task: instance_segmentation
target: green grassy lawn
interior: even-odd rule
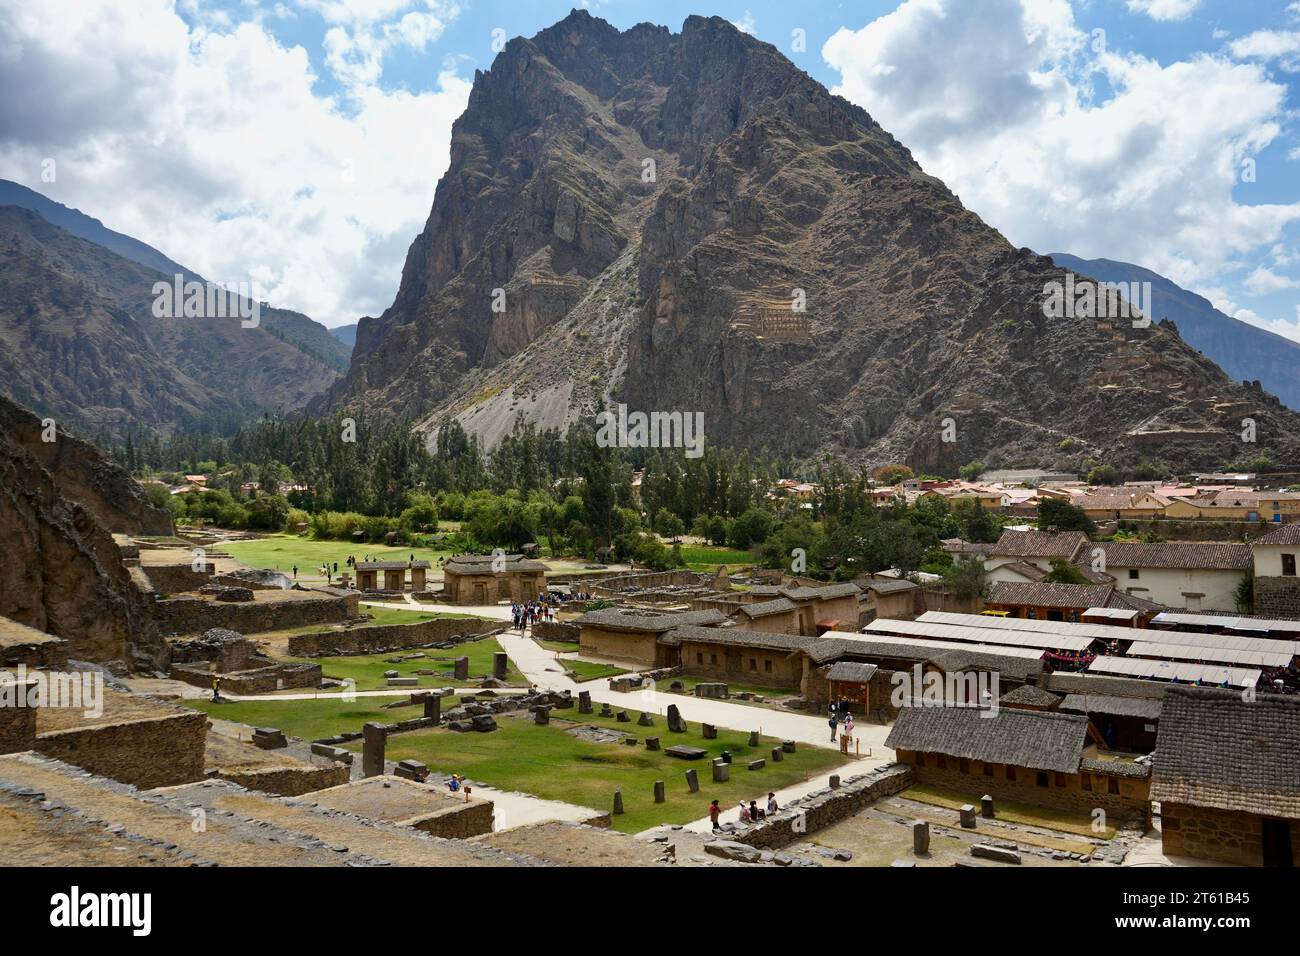
[[[349,732],[359,732],[363,724],[370,721],[389,723],[423,716],[423,709],[419,705],[385,710],[383,706],[399,698],[383,697],[361,697],[350,703],[342,700],[336,695],[322,695],[320,699],[306,700],[258,701],[214,703],[209,699],[188,699],[178,703],[203,711],[212,717],[255,726],[279,728],[288,735],[314,740]],[[443,698],[442,706],[444,710],[457,705],[458,698]]]
[[[362,604],[359,612],[371,616],[370,625],[403,625],[444,618],[470,618],[477,619],[477,615],[452,612],[427,612],[408,609],[400,605],[390,608],[378,606],[374,604]]]
[[[995,802],[996,817],[1007,822],[1042,827],[1061,832],[1110,840],[1114,837],[1117,828],[1108,824],[1102,832],[1092,830],[1092,817],[1086,812],[1043,807],[998,798]],[[978,806],[981,795],[973,785],[968,794],[929,785],[915,784],[899,795],[916,801],[955,810],[966,804]]]
[[[578,642],[546,641],[538,640],[537,643],[542,647],[557,653],[573,653],[578,651],[579,647]]]
[[[292,659],[322,664],[323,676],[344,680],[353,679],[357,691],[384,689],[388,687],[384,671],[397,671],[402,677],[417,677],[419,688],[430,688],[465,685],[452,679],[454,660],[461,656],[469,657],[469,671],[474,679],[470,683],[476,686],[479,678],[492,673],[493,655],[502,649],[494,637],[465,644],[450,649],[420,648],[366,655]],[[528,686],[528,682],[511,662],[507,670],[506,683],[518,686]],[[389,663],[390,658],[421,652],[423,657],[398,663]],[[438,669],[438,676],[416,675],[415,670]],[[340,693],[342,689],[333,689],[322,693]]]
[[[781,741],[763,737],[758,748],[748,748],[748,733],[719,729],[718,740],[703,740],[698,724],[690,724],[686,734],[670,734],[660,716],[652,729],[625,723],[584,715],[581,722],[619,728],[643,741],[635,747],[620,743],[596,744],[564,732],[570,718],[577,719],[576,711],[554,711],[550,725],[538,726],[529,718],[497,717],[500,730],[490,733],[458,733],[444,729],[413,732],[390,737],[386,756],[394,760],[415,758],[444,773],[458,772],[491,786],[605,810],[611,810],[614,790],[622,790],[626,813],[613,817],[613,828],[626,832],[638,832],[663,823],[681,824],[706,816],[709,800],[717,798],[725,808],[751,798],[764,804],[767,793],[835,768],[843,759],[833,751],[801,745],[795,754],[786,754],[782,762],[772,764],[769,751]],[[709,757],[691,762],[644,749],[645,737],[658,735],[664,748],[680,742],[708,750]],[[713,784],[710,761],[725,748],[734,754],[730,781]],[[700,792],[689,794],[684,773],[695,768],[700,780]],[[653,783],[664,780],[667,799],[662,805],[653,803]],[[762,771],[748,771],[747,762],[761,756],[769,761]]]
[[[562,659],[557,662],[573,673],[574,679],[580,682],[616,676],[621,674],[630,673],[628,669],[618,667],[614,665],[577,659]]]
[[[447,556],[451,552],[409,547],[385,547],[372,544],[343,541],[316,540],[295,535],[278,534],[255,540],[225,542],[220,548],[240,562],[255,567],[288,571],[296,564],[300,577],[309,574],[315,577],[316,569],[327,562],[332,566],[337,562],[340,571],[346,570],[346,557],[353,554],[359,561],[367,556],[381,560],[407,560],[413,553],[417,560],[429,560],[432,571],[437,569],[439,558]]]
[[[750,565],[754,563],[754,558],[751,552],[721,547],[690,545],[682,545],[681,550],[682,556],[688,567],[698,571],[714,571],[719,564],[734,565]]]

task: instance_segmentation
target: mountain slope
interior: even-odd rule
[[[1224,463],[1247,453],[1300,461],[1300,418],[1257,389],[1240,386],[1164,327],[1046,317],[1043,285],[1065,274],[1048,259],[1014,247],[972,213],[863,110],[831,94],[778,53],[719,18],[688,17],[679,35],[644,23],[623,33],[583,11],[530,38],[512,40],[475,82],[467,109],[453,127],[451,159],[424,230],[411,246],[395,303],[378,318],[361,320],[351,370],[318,405],[385,414],[423,413],[425,430],[455,416],[490,442],[520,416],[559,427],[617,400],[643,411],[702,411],[709,441],[806,457],[839,455],[866,464],[898,459],[928,471],[949,470],[977,458],[989,464],[1074,466],[1087,455],[1119,465],[1149,458],[1187,465]],[[1241,417],[1257,419],[1258,445],[1242,450]]]
[[[99,220],[56,202],[33,190],[12,181],[0,180],[0,205],[13,205],[34,211],[47,221],[73,235],[103,247],[126,259],[169,276],[183,274],[186,280],[205,281],[203,277],[172,260],[156,249],[134,238],[107,228]],[[340,373],[347,368],[351,348],[344,346],[321,324],[298,312],[264,306],[261,312],[261,321],[266,330],[302,351],[306,356]]]
[[[0,343],[0,391],[27,406],[86,432],[102,429],[119,438],[132,427],[168,431],[179,425],[246,418],[267,410],[298,410],[332,383],[337,374],[265,328],[242,328],[238,318],[157,318],[152,314],[153,284],[172,278],[64,231],[28,209],[0,205]]]
[[[166,645],[157,635],[142,593],[134,584],[111,533],[171,534],[172,522],[167,512],[151,507],[139,485],[92,446],[59,430],[55,442],[44,441],[42,423],[27,411],[0,396],[0,540],[5,541],[5,560],[0,565],[0,615],[66,639],[72,658],[102,662],[118,661],[155,670],[166,658]]]
[[[1177,285],[1159,274],[1134,264],[1099,258],[1088,260],[1062,253],[1051,253],[1050,257],[1056,265],[1104,282],[1152,282],[1154,319],[1168,318],[1174,322],[1183,340],[1209,357],[1233,378],[1242,381],[1258,380],[1265,390],[1277,396],[1291,409],[1300,411],[1300,343],[1231,317],[1218,310],[1206,299]]]

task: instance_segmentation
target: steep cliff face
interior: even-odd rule
[[[518,414],[557,427],[618,400],[643,410],[702,411],[708,440],[806,457],[835,455],[863,462],[906,461],[925,470],[951,470],[974,458],[1001,464],[1075,464],[1088,454],[1119,465],[1147,458],[1182,465],[1209,465],[1262,454],[1278,462],[1300,461],[1300,419],[1261,391],[1235,383],[1166,327],[1119,320],[1047,317],[1043,287],[1066,274],[1047,259],[1015,248],[972,213],[864,111],[831,94],[778,53],[717,18],[688,18],[679,34],[644,24],[622,33],[581,11],[534,36],[511,41],[487,73],[477,74],[469,106],[454,128],[451,163],[424,231],[411,247],[396,300],[380,318],[361,321],[351,372],[320,404],[376,414],[419,413],[427,430],[454,416],[491,442]],[[1241,442],[1242,418],[1255,421],[1255,445]]]
[[[0,563],[0,615],[67,639],[71,658],[101,662],[120,661],[132,666],[153,666],[165,653],[139,591],[133,586],[112,532],[166,534],[173,529],[168,514],[150,506],[139,486],[89,444],[59,431],[54,442],[42,442],[42,424],[34,415],[0,397],[0,540],[5,541],[5,560]]]

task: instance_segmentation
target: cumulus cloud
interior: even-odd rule
[[[1264,266],[1258,266],[1243,281],[1243,285],[1247,292],[1256,296],[1266,295],[1276,292],[1300,287],[1300,281],[1281,275]]]
[[[1128,9],[1133,12],[1143,14],[1156,21],[1179,21],[1187,18],[1199,5],[1200,0],[1128,0],[1127,5]]]
[[[1289,72],[1300,72],[1300,31],[1258,30],[1231,42],[1228,47],[1233,56],[1242,59],[1255,59],[1266,62],[1275,62],[1280,69]]]
[[[925,168],[948,183],[965,203],[1019,246],[1137,262],[1193,289],[1210,286],[1262,258],[1300,216],[1300,203],[1253,203],[1242,174],[1249,161],[1279,136],[1286,113],[1286,87],[1270,79],[1262,64],[1202,53],[1165,64],[1108,47],[1105,35],[1079,25],[1067,0],[990,0],[977,6],[949,0],[907,0],[896,10],[857,30],[841,29],[823,45],[823,58],[842,75],[836,91],[863,107],[911,149]]]
[[[425,223],[436,183],[448,164],[451,125],[468,100],[469,82],[447,67],[429,93],[381,89],[375,67],[398,41],[423,49],[442,29],[426,18],[449,15],[409,0],[299,0],[301,11],[318,14],[345,32],[354,54],[340,48],[338,65],[343,96],[322,95],[306,50],[280,43],[257,17],[229,26],[183,20],[167,0],[59,0],[36,7],[13,0],[0,0],[0,87],[6,90],[6,109],[0,112],[0,176],[18,181],[157,247],[173,258],[217,281],[254,281],[263,298],[335,326],[380,311],[392,301],[406,248]],[[40,181],[44,158],[56,161],[56,182]],[[403,23],[412,28],[408,39],[393,38]],[[279,4],[270,17],[295,14]]]

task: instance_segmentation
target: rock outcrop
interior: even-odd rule
[[[829,454],[865,463],[902,460],[927,471],[953,471],[964,462],[1074,466],[1089,456],[1118,465],[1149,459],[1189,467],[1264,455],[1277,462],[1300,461],[1300,418],[1263,391],[1234,382],[1165,324],[1047,316],[1044,286],[1066,275],[1048,259],[1012,245],[970,211],[863,110],[833,95],[770,47],[717,18],[690,17],[679,34],[645,23],[622,32],[580,10],[531,38],[510,40],[487,73],[477,73],[468,107],[454,126],[450,169],[438,185],[428,225],[411,246],[395,302],[381,316],[360,321],[352,369],[317,405],[378,415],[422,414],[424,431],[456,417],[491,444],[520,416],[558,428],[620,400],[637,410],[703,411],[707,440],[807,458]],[[1255,445],[1241,442],[1243,417],[1255,421]]]
[[[0,397],[0,540],[5,542],[4,559],[0,564],[0,615],[67,640],[70,657],[85,661],[154,667],[166,654],[150,618],[144,594],[134,584],[112,533],[167,534],[173,529],[168,514],[151,506],[137,484],[89,444],[59,430],[55,442],[42,442],[42,422],[21,408]]]

